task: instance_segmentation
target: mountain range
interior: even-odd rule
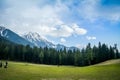
[[[79,48],[73,47],[67,47],[63,45],[59,44],[56,45],[49,41],[40,36],[39,34],[35,32],[33,33],[34,32],[29,32],[21,36],[18,34],[9,29],[6,28],[2,26],[0,26],[0,37],[2,37],[8,40],[9,41],[13,42],[14,43],[25,45],[31,45],[29,46],[34,47],[35,46],[45,48],[43,47],[54,48],[58,50],[62,49],[63,51],[63,49],[70,50],[75,50],[73,49],[77,50]]]
[[[24,39],[34,44],[35,46],[40,47],[46,47],[46,46],[50,48],[55,48],[55,45],[51,42],[50,42],[43,38],[37,33],[36,32],[32,33],[34,32],[31,32],[27,33],[21,36],[24,38]]]

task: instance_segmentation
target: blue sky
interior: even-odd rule
[[[120,0],[0,0],[0,25],[4,26],[14,31],[19,34],[23,34],[29,32],[36,32],[40,34],[40,35],[56,44],[61,43],[59,44],[63,44],[67,46],[76,46],[81,48],[83,47],[89,42],[94,45],[94,44],[97,45],[99,41],[103,43],[105,43],[109,45],[114,45],[112,44],[117,43],[120,50],[120,39],[119,35],[120,31]]]

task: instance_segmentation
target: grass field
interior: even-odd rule
[[[46,65],[42,65],[26,63],[16,62],[11,62],[11,60],[8,64],[8,68],[7,69],[3,68],[0,68],[0,80],[120,80],[120,59],[116,60],[112,60],[104,62],[100,64],[91,66],[83,67],[66,66],[61,66],[57,67],[59,66]]]

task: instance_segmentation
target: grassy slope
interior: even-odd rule
[[[105,65],[97,65],[85,67],[78,67],[66,66],[62,66],[58,67],[58,66],[41,65],[25,63],[15,62],[9,62],[9,65],[7,69],[1,68],[0,69],[0,80],[120,80],[120,58],[119,61],[118,60],[111,60],[115,62],[113,63]],[[101,63],[103,64],[110,63],[110,61],[106,61],[108,62]],[[117,64],[116,61],[118,61]]]

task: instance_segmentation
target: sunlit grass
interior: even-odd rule
[[[120,63],[114,63],[106,65],[98,65],[83,67],[66,66],[60,66],[46,65],[33,64],[27,63],[16,62],[12,62],[10,61],[8,65],[8,68],[7,69],[3,68],[0,68],[0,80],[120,80]]]

